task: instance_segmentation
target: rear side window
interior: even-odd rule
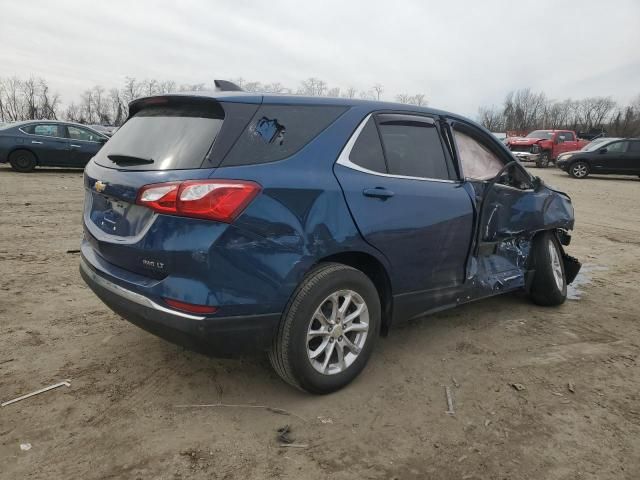
[[[200,168],[222,126],[224,115],[223,110],[217,102],[204,102],[200,104],[180,105],[161,105],[149,106],[140,110],[117,131],[99,152],[96,158],[96,163],[113,168],[139,170],[167,170]]]
[[[374,118],[370,118],[358,137],[349,155],[349,160],[356,165],[371,171],[383,173],[387,172],[383,151]]]
[[[223,162],[221,166],[229,166],[268,163],[286,158],[294,154],[306,145],[331,124],[345,111],[347,107],[328,106],[281,105],[263,105],[258,110],[249,124]]]
[[[405,121],[381,121],[379,127],[388,167],[389,174],[434,179],[449,179],[447,164],[438,131],[433,124]]]
[[[22,128],[25,133],[42,136],[56,137],[63,138],[65,137],[64,132],[63,134],[62,129],[59,125],[47,124],[38,124],[36,125],[29,125]]]
[[[575,141],[574,134],[571,132],[561,132],[559,136],[564,137],[564,141]]]
[[[640,153],[640,141],[633,141],[629,143],[628,153]]]

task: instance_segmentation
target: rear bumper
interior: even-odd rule
[[[205,354],[221,357],[231,357],[254,353],[265,350],[270,347],[278,326],[280,314],[224,317],[192,315],[167,308],[145,296],[123,287],[109,279],[107,275],[93,267],[85,258],[81,257],[80,272],[83,279],[91,289],[107,306],[124,319],[168,341]]]

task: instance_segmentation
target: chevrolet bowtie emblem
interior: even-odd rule
[[[94,187],[96,191],[100,193],[104,191],[106,188],[107,184],[99,180],[95,182]]]

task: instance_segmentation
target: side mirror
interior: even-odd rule
[[[532,185],[534,190],[537,191],[541,188],[544,184],[543,180],[538,176],[534,176],[532,180]]]
[[[608,152],[608,150],[606,147],[604,148],[599,149],[599,153],[602,154],[604,154]]]

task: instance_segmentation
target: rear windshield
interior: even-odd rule
[[[216,102],[207,104],[172,106],[149,106],[139,111],[120,128],[97,154],[95,160],[100,165],[112,168],[140,170],[168,170],[201,168],[206,157],[222,126],[224,115],[222,108]]]
[[[230,166],[267,163],[283,159],[292,155],[305,146],[336,120],[346,109],[346,107],[334,106],[281,105],[264,105],[259,108],[254,117],[223,162],[221,166]]]

